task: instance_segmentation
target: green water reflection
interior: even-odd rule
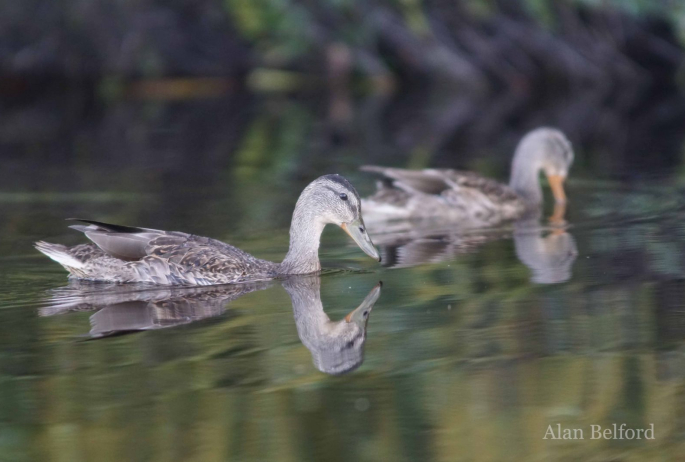
[[[289,213],[306,177],[272,190],[260,188],[265,176],[255,175],[201,189],[201,179],[191,180],[178,191],[161,194],[155,181],[139,187],[139,198],[94,196],[97,200],[84,200],[91,189],[61,193],[55,201],[41,197],[0,196],[4,219],[0,226],[0,306],[0,460],[218,460],[437,460],[512,461],[621,460],[626,461],[683,460],[685,445],[685,235],[680,195],[663,184],[630,191],[609,183],[570,182],[569,227],[559,233],[546,227],[518,237],[513,227],[495,235],[475,235],[464,245],[448,235],[428,241],[419,254],[431,258],[379,266],[362,254],[339,230],[326,231],[320,252],[325,267],[336,269],[316,279],[313,290],[330,320],[340,321],[364,300],[380,279],[384,284],[361,339],[363,362],[345,375],[329,375],[316,360],[317,331],[301,327],[291,290],[281,282],[196,303],[196,311],[145,319],[124,329],[145,328],[143,332],[92,340],[89,334],[100,325],[91,305],[104,297],[83,302],[82,310],[59,314],[49,312],[80,289],[67,286],[63,270],[31,249],[30,243],[38,238],[72,244],[83,238],[67,230],[62,218],[75,215],[122,223],[188,231],[223,239],[264,258],[279,260],[286,251]],[[590,425],[607,427],[615,423],[643,429],[654,423],[655,440],[590,440]],[[548,425],[585,429],[584,441],[544,440]],[[400,244],[376,239],[386,253],[401,254]],[[345,173],[370,192],[369,180],[350,171]],[[564,258],[538,258],[546,249],[559,250]],[[124,174],[112,178],[109,185],[127,181]],[[115,331],[111,315],[104,333]],[[539,279],[557,269],[562,276]]]

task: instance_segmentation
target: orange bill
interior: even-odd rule
[[[552,215],[549,219],[550,223],[557,226],[561,226],[565,225],[565,219],[566,204],[562,202],[555,202],[554,206],[554,210]]]
[[[557,203],[566,203],[566,196],[563,186],[563,184],[566,176],[560,175],[549,175],[547,176],[554,198]]]

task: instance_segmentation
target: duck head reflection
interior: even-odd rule
[[[571,278],[571,271],[578,254],[576,244],[573,236],[562,228],[548,230],[542,229],[536,222],[531,224],[517,223],[516,229],[514,233],[514,239],[516,254],[520,261],[526,265],[531,271],[531,282],[542,284],[551,284],[565,282]]]
[[[305,277],[290,278],[283,282],[284,287],[291,297],[296,325],[299,337],[302,342],[310,351],[316,368],[327,374],[338,375],[349,372],[359,367],[363,361],[367,324],[372,308],[380,296],[382,283],[376,285],[357,308],[353,310],[341,320],[333,322],[324,311],[320,296],[320,278],[317,276]]]

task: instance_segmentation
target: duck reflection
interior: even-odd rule
[[[341,375],[352,371],[359,367],[363,361],[367,324],[372,308],[380,296],[382,283],[376,285],[357,308],[353,310],[340,321],[333,322],[324,311],[320,296],[320,277],[300,277],[286,280],[282,283],[291,298],[296,325],[299,337],[303,344],[310,350],[315,367],[322,372],[333,375]]]
[[[564,204],[558,204],[547,224],[542,223],[538,214],[529,215],[514,223],[513,230],[495,230],[489,229],[480,231],[456,232],[447,224],[438,221],[420,222],[400,221],[383,225],[375,222],[373,228],[369,225],[369,232],[380,249],[384,266],[391,267],[409,267],[452,260],[461,255],[475,252],[487,242],[513,237],[517,258],[531,270],[531,282],[542,284],[562,283],[570,279],[572,267],[578,255],[575,239],[567,230],[567,224],[564,219],[565,209]]]
[[[165,288],[107,284],[72,281],[69,285],[54,291],[49,306],[40,309],[40,316],[50,316],[75,311],[97,311],[90,317],[91,329],[89,334],[93,339],[134,332],[172,327],[222,315],[225,311],[229,302],[249,293],[270,287],[274,282],[201,287]],[[324,373],[336,375],[347,373],[359,367],[363,361],[367,323],[372,309],[381,294],[381,282],[373,288],[360,305],[339,321],[333,322],[324,311],[320,293],[320,276],[293,276],[281,282],[291,298],[296,327],[300,340],[311,353],[315,367]]]
[[[172,327],[218,316],[225,312],[227,303],[249,293],[268,288],[272,283],[266,282],[218,286],[165,288],[128,285],[93,283],[82,281],[71,281],[69,285],[54,291],[51,305],[40,309],[40,315],[49,316],[74,311],[98,311],[90,317],[91,329],[89,335],[94,338],[110,336],[130,332]]]
[[[516,254],[519,260],[531,270],[531,282],[542,284],[548,284],[561,283],[569,280],[572,275],[571,271],[578,254],[574,237],[563,228],[557,227],[545,229],[539,225],[538,220],[526,221],[516,223],[513,236]]]

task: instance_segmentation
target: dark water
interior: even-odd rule
[[[287,152],[290,137],[246,136],[241,153],[219,170],[155,173],[154,167],[71,162],[66,167],[54,162],[41,168],[16,162],[3,173],[4,186],[0,188],[0,394],[0,460],[294,460],[459,460],[492,461],[568,460],[675,461],[685,458],[685,212],[678,174],[625,184],[584,170],[581,162],[571,175],[566,228],[556,229],[545,223],[460,236],[425,233],[419,240],[379,234],[372,236],[384,253],[384,267],[369,259],[338,229],[325,230],[320,256],[327,271],[319,278],[213,290],[164,290],[102,284],[68,285],[63,269],[30,247],[38,239],[74,245],[84,239],[66,228],[65,217],[82,216],[111,222],[185,231],[222,239],[264,258],[279,260],[286,252],[290,213],[302,187],[317,174],[334,171],[347,175],[363,194],[371,193],[373,180],[355,170],[364,161],[355,153],[313,161],[304,171],[287,167],[292,160],[283,155],[271,164],[249,155],[265,141]],[[592,424],[611,429],[614,423],[634,429],[654,428],[654,440],[591,439]],[[583,428],[585,440],[544,440],[548,427]],[[506,161],[496,160],[482,172],[506,172]],[[361,304],[348,328],[338,323]]]

